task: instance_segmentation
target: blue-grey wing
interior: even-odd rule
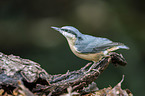
[[[114,46],[118,45],[118,43],[115,43],[110,40],[106,38],[94,37],[89,35],[85,35],[81,41],[78,42],[80,43],[76,43],[75,47],[76,47],[78,52],[84,53],[88,54],[86,53],[99,53],[101,51],[105,51],[105,49],[108,49]]]

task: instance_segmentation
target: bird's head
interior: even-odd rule
[[[65,26],[60,28],[56,27],[50,27],[58,31],[62,34],[64,35],[62,36],[64,36],[68,39],[73,39],[73,40],[81,37],[82,34],[79,32],[79,30],[71,26]]]

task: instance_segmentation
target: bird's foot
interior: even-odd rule
[[[94,71],[98,72],[100,75],[100,71],[97,69],[91,69]]]
[[[95,67],[99,65],[98,64],[97,62],[94,62],[92,66],[91,66],[87,72],[87,73],[91,71],[92,69],[93,71]]]

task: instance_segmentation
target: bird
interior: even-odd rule
[[[108,56],[110,52],[120,49],[129,49],[129,47],[128,47],[122,43],[116,42],[114,42],[106,38],[92,36],[90,35],[82,34],[79,30],[72,26],[65,26],[58,28],[60,27],[52,27],[54,26],[50,27],[53,28],[55,30],[60,32],[67,40],[70,47],[70,48],[74,54],[80,58],[90,61],[93,61],[94,63],[99,61],[103,58]]]

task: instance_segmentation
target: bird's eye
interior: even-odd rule
[[[74,31],[67,29],[61,29],[61,30],[66,32],[69,33],[73,34],[73,35],[77,36],[77,35]]]
[[[60,29],[63,31],[68,32],[68,29]]]
[[[78,37],[79,40],[83,40],[83,38],[82,37]]]

